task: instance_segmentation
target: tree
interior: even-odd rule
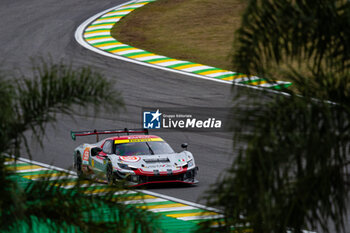
[[[310,67],[314,72],[323,71],[330,71],[338,73],[345,72],[349,69],[350,53],[350,31],[349,27],[350,13],[349,1],[345,0],[295,0],[251,0],[242,18],[242,25],[238,30],[235,36],[233,60],[233,66],[236,66],[238,71],[250,74],[264,75],[265,71],[271,71],[271,69],[281,69],[278,67],[285,64],[297,66],[300,70],[300,68]]]
[[[346,231],[344,226],[349,200],[350,176],[349,170],[350,154],[350,73],[349,65],[350,51],[350,2],[345,0],[274,0],[251,0],[244,14],[242,26],[236,33],[233,61],[237,70],[262,77],[276,79],[284,78],[293,81],[293,89],[287,91],[290,96],[276,95],[265,105],[253,103],[249,109],[239,109],[242,116],[235,129],[235,146],[240,151],[231,168],[208,193],[209,204],[221,207],[226,215],[224,230],[230,231],[232,226],[249,227],[255,232],[300,232],[304,229],[316,229],[331,233],[334,226],[336,232]]]
[[[0,191],[1,195],[0,204],[0,227],[1,231],[21,232],[26,231],[37,231],[43,226],[47,227],[46,231],[81,232],[151,232],[155,230],[152,224],[152,215],[147,214],[142,210],[119,203],[117,198],[112,194],[126,187],[117,186],[112,187],[110,192],[102,197],[96,197],[85,195],[80,192],[80,181],[75,188],[67,190],[60,188],[63,184],[59,181],[55,183],[44,181],[31,183],[25,187],[19,187],[13,177],[13,173],[7,169],[4,163],[6,154],[14,154],[19,157],[21,148],[24,144],[30,154],[24,133],[30,130],[39,143],[45,134],[45,124],[56,122],[56,113],[62,113],[72,116],[75,111],[81,111],[80,106],[96,112],[101,108],[111,111],[116,111],[124,105],[121,95],[113,88],[113,84],[100,74],[88,68],[75,69],[62,63],[58,64],[50,64],[42,62],[43,64],[35,66],[32,77],[24,77],[14,80],[0,76],[0,93],[1,97],[0,106],[1,111],[0,118]]]

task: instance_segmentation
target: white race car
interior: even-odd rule
[[[125,130],[83,131],[72,131],[71,134],[73,141],[78,136],[97,135],[98,141],[98,135],[105,134],[117,134],[118,136],[109,137],[92,144],[85,143],[74,149],[74,153],[73,164],[79,176],[93,177],[107,181],[109,183],[113,183],[120,179],[124,179],[129,182],[131,186],[136,186],[155,183],[170,183],[174,182],[178,183],[197,184],[196,178],[198,167],[196,167],[194,157],[187,149],[187,143],[182,144],[183,151],[177,154],[162,138],[152,135],[148,135],[148,130],[133,130],[123,129]],[[124,137],[119,135],[124,133]]]

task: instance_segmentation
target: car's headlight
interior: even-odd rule
[[[130,170],[132,169],[126,164],[118,163],[118,165],[121,169],[125,169]]]
[[[192,167],[194,164],[193,159],[192,159],[187,162],[188,166],[188,167]]]

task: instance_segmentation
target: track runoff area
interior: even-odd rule
[[[116,199],[125,204],[145,209],[159,216],[155,221],[163,232],[194,232],[197,228],[199,223],[205,221],[214,219],[212,227],[216,227],[223,223],[223,216],[219,210],[194,203],[155,193],[145,190],[126,190],[113,193]],[[71,189],[75,187],[78,181],[78,177],[75,172],[22,158],[16,160],[12,157],[8,157],[5,162],[6,168],[13,172],[12,178],[17,180],[20,186],[24,187],[31,182],[38,182],[42,181],[49,182],[63,189]],[[91,181],[80,181],[80,190],[87,195],[103,195],[110,191],[111,186],[104,183],[95,183],[91,184]]]
[[[214,228],[224,224],[224,216],[220,210],[164,195],[145,190],[126,190],[115,192],[113,196],[120,201],[125,204],[133,206],[137,208],[142,208],[155,214],[159,217],[154,220],[162,231],[172,233],[180,232],[182,233],[193,232],[198,228],[198,224],[205,221],[213,220],[211,226]],[[23,158],[16,158],[8,156],[5,161],[6,168],[13,172],[12,179],[15,179],[21,187],[25,188],[28,183],[41,181],[52,182],[52,185],[58,185],[59,188],[66,189],[72,189],[77,185],[78,177],[76,173],[68,170]],[[80,181],[80,190],[87,195],[103,195],[108,192],[110,192],[111,186],[105,183],[95,183],[91,184],[91,181]],[[34,225],[34,229],[38,232],[49,230],[45,225]],[[315,232],[303,230],[303,233],[315,233]],[[245,232],[252,232],[246,228]],[[234,227],[232,227],[232,232],[235,232]],[[290,230],[286,233],[292,233]]]

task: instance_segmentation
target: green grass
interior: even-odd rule
[[[230,56],[232,53],[232,47],[234,32],[240,25],[241,21],[240,19],[246,5],[246,1],[240,0],[158,0],[132,12],[115,25],[112,30],[112,36],[123,43],[158,54],[174,58],[212,66],[223,69],[231,70],[232,66]]]

